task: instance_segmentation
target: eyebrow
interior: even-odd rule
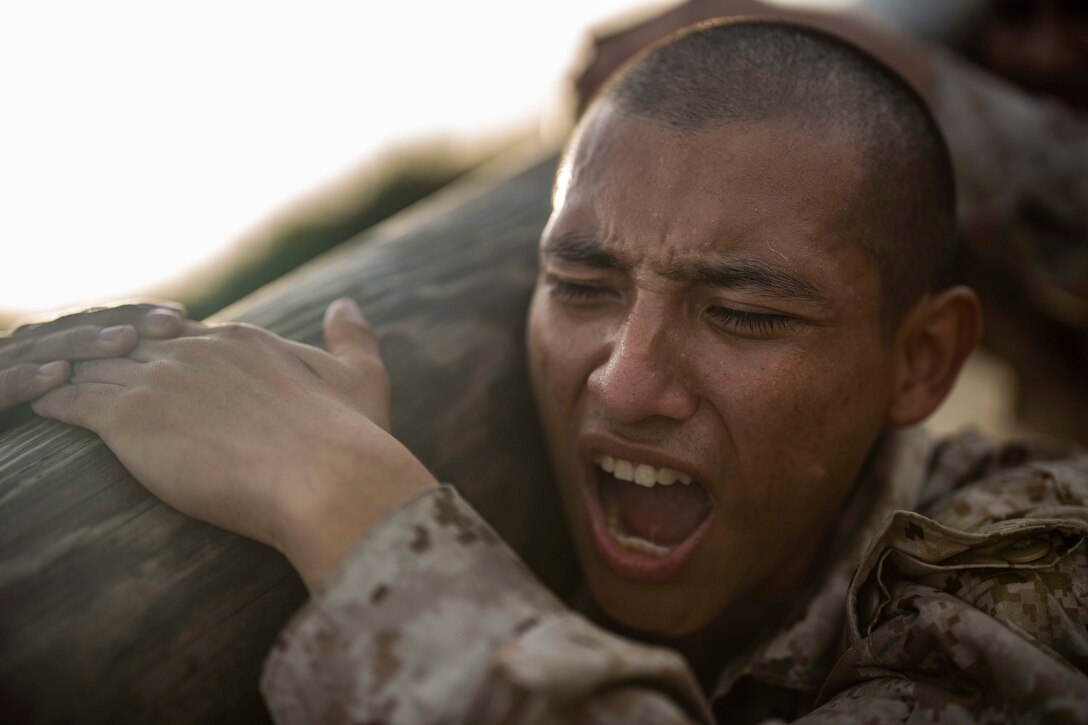
[[[665,271],[665,276],[675,280],[697,283],[727,289],[745,290],[757,294],[821,305],[829,305],[830,299],[811,283],[757,258],[742,258],[709,263],[704,261],[687,264],[676,264]]]
[[[761,295],[821,305],[831,304],[829,298],[810,282],[757,258],[742,258],[672,264],[663,272],[664,276],[675,281],[746,291]],[[603,246],[597,238],[579,232],[569,232],[552,239],[543,247],[542,252],[545,257],[568,263],[615,271],[628,271],[631,265]]]
[[[582,265],[596,268],[619,271],[626,271],[630,267],[616,255],[607,249],[594,237],[575,232],[567,232],[549,241],[542,249],[542,256],[571,264]]]

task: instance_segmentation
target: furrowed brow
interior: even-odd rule
[[[758,259],[730,260],[719,264],[699,262],[689,266],[679,266],[669,272],[669,277],[729,289],[743,290],[766,296],[827,306],[831,300],[810,282],[786,272]]]
[[[614,254],[603,246],[597,238],[578,233],[566,233],[549,240],[542,249],[543,256],[567,263],[604,269],[621,270],[626,269],[626,265]]]

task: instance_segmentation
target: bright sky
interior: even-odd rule
[[[443,133],[472,136],[533,119],[557,92],[587,25],[641,4],[630,0],[550,0],[536,3],[505,0],[305,2],[202,0],[168,3],[143,0],[38,0],[0,5],[0,309],[32,311],[120,297],[176,277],[227,245],[283,204],[346,172],[391,141]]]

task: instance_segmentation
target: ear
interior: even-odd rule
[[[982,330],[982,314],[979,299],[973,290],[964,286],[956,286],[922,299],[910,312],[897,331],[893,342],[894,370],[895,375],[893,393],[888,413],[888,422],[894,426],[907,426],[920,422],[937,408],[951,389],[963,364],[978,344]]]

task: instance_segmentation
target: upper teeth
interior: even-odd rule
[[[615,458],[607,455],[596,455],[593,461],[605,471],[611,473],[618,479],[632,482],[647,487],[652,487],[656,484],[671,485],[677,482],[687,485],[692,482],[692,478],[686,474],[667,467],[656,467],[646,464],[637,464],[627,460]]]

